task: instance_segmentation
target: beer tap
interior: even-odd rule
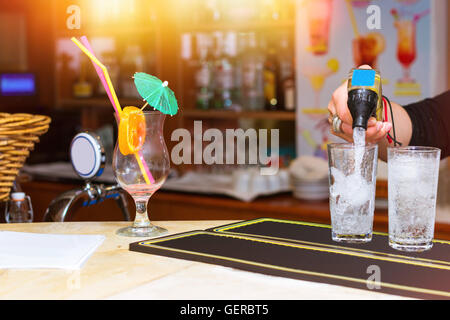
[[[49,222],[58,222],[69,221],[76,211],[82,207],[86,207],[100,203],[107,199],[114,199],[121,210],[125,221],[130,221],[130,217],[127,205],[126,193],[118,184],[112,185],[97,184],[92,182],[103,173],[105,167],[106,159],[104,148],[99,137],[91,132],[83,132],[76,135],[72,140],[70,147],[70,155],[72,166],[77,175],[84,180],[84,186],[78,189],[67,191],[60,195],[51,202],[44,215],[44,221]]]

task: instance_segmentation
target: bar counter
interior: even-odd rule
[[[286,193],[263,197],[257,199],[251,202],[245,202],[224,196],[212,195],[206,195],[158,190],[149,201],[149,220],[244,220],[265,217],[319,223],[330,224],[329,201],[308,201],[297,199],[290,193]],[[31,196],[34,212],[34,222],[42,221],[44,213],[50,202],[60,194],[71,189],[79,188],[80,184],[40,181],[21,182],[22,189]],[[102,204],[80,208],[70,221],[118,221],[123,220],[123,215],[113,200],[106,200]],[[437,212],[435,230],[435,239],[450,240],[450,208],[438,208]],[[388,228],[388,210],[383,208],[376,208],[374,218],[374,231],[387,232]],[[381,184],[377,188],[377,197],[387,199],[387,185]],[[133,220],[135,207],[131,197],[129,197],[128,208]]]
[[[406,299],[403,297],[385,294],[374,291],[354,289],[333,285],[270,276],[202,263],[128,251],[129,243],[144,239],[121,237],[114,234],[117,229],[130,224],[130,222],[65,222],[58,223],[3,224],[1,230],[27,232],[62,234],[102,234],[107,238],[80,269],[75,271],[52,269],[20,270],[16,269],[0,270],[0,299],[179,299],[196,300],[225,299],[229,300],[252,299],[290,300],[303,299]],[[159,221],[157,224],[168,229],[171,234],[223,225],[235,221]]]

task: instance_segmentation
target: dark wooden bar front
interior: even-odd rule
[[[165,191],[159,190],[151,199],[149,203],[149,215],[151,220],[242,220],[265,217],[330,224],[330,218],[328,201],[303,201],[295,198],[289,193],[259,198],[251,202],[244,202],[224,196],[214,196]],[[78,187],[74,184],[42,181],[21,182],[22,189],[31,197],[35,214],[34,222],[42,221],[44,213],[51,200],[63,192]],[[121,212],[114,200],[107,200],[99,204],[82,208],[74,214],[72,221],[116,221],[123,220]],[[387,210],[375,210],[374,230],[383,232],[387,232],[388,224]],[[436,223],[435,238],[450,240],[450,224]],[[133,218],[135,209],[132,197],[128,197],[128,207]]]

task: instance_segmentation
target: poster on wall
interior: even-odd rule
[[[438,1],[442,5],[445,1],[425,0],[303,0],[298,3],[297,12],[296,40],[297,96],[297,155],[312,155],[327,158],[326,147],[327,143],[343,141],[329,133],[327,106],[335,89],[346,80],[351,69],[361,65],[366,64],[379,70],[382,78],[382,93],[393,101],[403,105],[429,97],[437,92],[439,88],[447,86],[436,82],[446,76],[446,67],[438,68],[437,53],[440,39],[434,34],[436,25],[445,25],[445,16],[436,13]]]

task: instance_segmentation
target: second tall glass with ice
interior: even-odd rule
[[[389,245],[395,249],[405,251],[422,251],[430,249],[433,244],[434,230],[436,210],[436,199],[438,183],[440,156],[441,150],[436,148],[424,147],[403,147],[399,148],[388,148],[388,180],[389,202]]]

